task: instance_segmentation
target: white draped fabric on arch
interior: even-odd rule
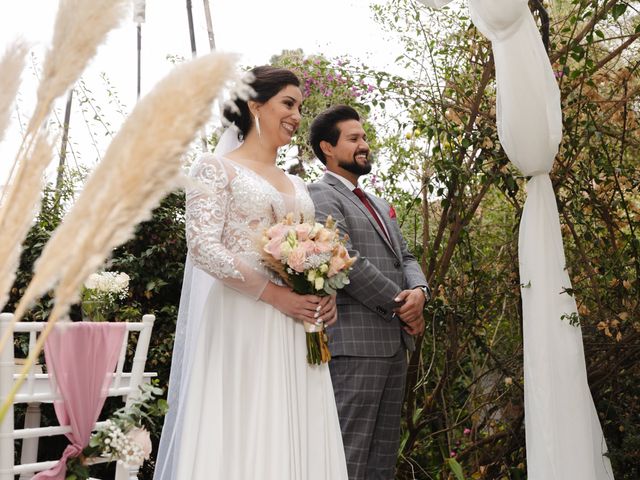
[[[527,184],[527,195],[519,231],[519,259],[524,331],[525,419],[528,480],[609,480],[613,478],[605,441],[587,381],[581,330],[566,319],[577,316],[576,302],[570,294],[571,284],[566,267],[556,200],[549,175],[562,137],[562,116],[559,90],[546,52],[526,0],[468,0],[471,19],[478,30],[491,41],[495,63],[497,91],[496,113],[499,139],[510,160],[529,180]],[[440,8],[452,0],[421,0],[427,7]]]

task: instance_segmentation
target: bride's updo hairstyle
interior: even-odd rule
[[[253,68],[250,72],[254,78],[249,84],[256,94],[250,99],[261,104],[266,102],[277,94],[284,88],[289,85],[300,87],[300,82],[297,76],[288,69],[278,68],[270,66],[260,66]],[[254,121],[246,100],[237,97],[233,102],[237,108],[237,111],[230,106],[225,106],[223,114],[225,119],[231,123],[235,123],[239,130],[239,140],[245,138],[254,125]]]

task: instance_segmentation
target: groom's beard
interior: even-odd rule
[[[369,174],[372,169],[372,165],[369,159],[369,152],[361,150],[355,153],[350,161],[340,160],[338,162],[338,166],[343,169],[352,173],[359,176]],[[356,161],[355,157],[363,153],[367,155],[367,160],[365,164],[360,164]]]

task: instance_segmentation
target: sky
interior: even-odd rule
[[[401,52],[400,46],[389,40],[374,21],[370,6],[377,0],[326,0],[319,2],[303,0],[209,0],[217,50],[241,53],[241,63],[248,66],[267,63],[272,55],[280,53],[284,49],[302,48],[306,54],[320,53],[330,57],[349,55],[373,67],[388,68]],[[115,92],[125,114],[136,102],[136,25],[129,14],[124,23],[110,34],[83,76],[87,97],[92,100],[81,109],[75,103],[71,119],[71,160],[85,164],[93,163],[108,144],[107,128],[92,119],[96,106],[108,121],[110,131],[116,130],[123,117],[107,90]],[[4,184],[20,138],[20,125],[32,112],[37,84],[36,73],[50,40],[58,2],[54,0],[23,0],[10,2],[5,0],[0,5],[0,53],[18,36],[32,43],[32,56],[25,71],[11,129],[0,146],[0,185]],[[142,94],[150,89],[171,67],[167,54],[191,58],[186,5],[185,0],[146,0],[146,21],[142,26]],[[203,1],[192,0],[198,54],[209,52]],[[59,125],[62,121],[65,98],[58,100],[52,122]],[[101,74],[108,80],[108,87]]]

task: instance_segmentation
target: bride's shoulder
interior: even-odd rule
[[[229,170],[230,166],[230,161],[222,156],[211,153],[205,153],[200,155],[199,155],[193,163],[192,169],[207,167],[216,169]]]
[[[191,166],[190,173],[190,177],[200,178],[204,180],[218,180],[222,178],[225,179],[229,177],[229,166],[223,157],[209,153],[199,155]]]

